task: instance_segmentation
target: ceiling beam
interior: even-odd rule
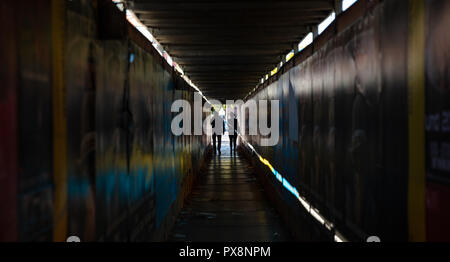
[[[194,64],[190,65],[185,65],[182,69],[188,72],[199,71],[209,71],[213,72],[222,71],[245,71],[249,70],[253,71],[255,70],[259,71],[264,70],[268,70],[273,67],[273,66],[265,64],[253,65],[233,65],[235,64],[229,65],[223,65],[221,64],[213,66],[205,65],[197,65]]]
[[[185,35],[163,36],[165,37],[155,36],[155,37],[162,45],[166,44],[185,43],[212,43],[217,44],[222,42],[226,45],[227,42],[244,44],[249,43],[253,43],[259,40],[261,43],[280,42],[285,42],[289,43],[298,42],[302,39],[301,35],[270,35],[266,36],[262,35],[247,34],[241,33],[242,34],[230,35],[225,34],[223,35]]]
[[[297,36],[306,34],[308,32],[308,28],[304,26],[298,26],[300,27],[284,28],[277,28],[277,27],[261,29],[262,28],[240,28],[242,29],[229,28],[221,30],[209,28],[204,29],[198,28],[192,28],[187,30],[183,28],[175,29],[156,29],[152,30],[152,34],[156,37],[184,36],[187,35],[193,36],[194,35],[222,36],[233,36],[243,34],[258,36],[277,35],[282,35]]]
[[[223,64],[231,63],[240,64],[267,63],[271,64],[279,61],[279,57],[269,56],[247,55],[242,56],[221,56],[217,57],[211,56],[172,56],[174,60],[181,65],[194,63],[195,64],[211,64],[211,65],[224,63]]]
[[[251,83],[258,84],[261,79],[262,76],[258,77],[254,77],[254,74],[253,77],[247,76],[249,77],[244,77],[241,79],[220,78],[200,79],[195,79],[195,81],[193,80],[194,78],[194,76],[191,80],[197,84],[207,83],[213,85],[213,84],[217,84],[219,85],[222,83],[232,83],[237,84],[244,83],[246,84]],[[216,80],[220,81],[222,82],[216,82]]]
[[[229,25],[235,24],[235,26],[241,22],[248,22],[252,19],[257,19],[261,20],[265,18],[270,20],[275,19],[283,21],[306,21],[311,19],[315,19],[327,17],[331,11],[309,12],[303,12],[299,10],[291,10],[281,11],[273,10],[265,12],[225,12],[222,10],[219,12],[215,11],[209,12],[189,12],[185,11],[160,13],[150,13],[140,12],[139,10],[135,10],[138,16],[138,18],[144,21],[149,21],[173,19],[178,19],[189,20],[195,22],[208,20],[213,21],[221,21],[228,22]]]
[[[143,24],[150,28],[159,28],[160,25],[163,25],[172,27],[180,25],[180,28],[184,27],[201,26],[210,24],[218,27],[242,25],[245,28],[255,24],[254,20],[258,20],[258,26],[275,26],[279,27],[290,26],[294,26],[298,27],[303,26],[309,26],[315,23],[321,22],[327,16],[315,17],[296,18],[288,17],[273,18],[263,17],[250,17],[237,21],[236,19],[228,18],[219,19],[207,18],[201,18],[193,19],[176,17],[176,18],[158,18],[143,17],[141,16],[140,18]]]
[[[270,1],[272,2],[264,1],[255,2],[249,1],[243,1],[230,3],[226,1],[218,2],[213,1],[207,2],[184,1],[182,2],[166,1],[162,2],[154,1],[150,2],[130,1],[130,7],[134,10],[139,10],[146,11],[144,10],[163,11],[174,11],[178,10],[183,11],[187,11],[191,10],[196,11],[203,11],[207,12],[213,10],[219,10],[232,11],[269,9],[267,10],[280,9],[284,10],[293,9],[298,9],[314,11],[327,10],[331,10],[333,7],[332,1],[322,0],[318,0],[314,1],[310,0],[311,1]]]
[[[257,46],[237,44],[233,45],[226,45],[220,46],[216,44],[207,45],[197,44],[199,45],[191,44],[185,46],[181,45],[166,44],[164,46],[165,50],[171,54],[177,54],[193,52],[197,52],[205,50],[222,51],[228,51],[232,52],[244,50],[249,50],[251,53],[256,52],[267,52],[274,53],[274,50],[276,51],[275,53],[279,53],[279,51],[285,51],[294,49],[294,44],[277,44],[255,45]]]
[[[190,56],[201,56],[206,57],[215,56],[219,57],[226,56],[232,56],[236,57],[252,55],[255,56],[275,57],[283,55],[287,53],[289,49],[276,50],[252,49],[250,47],[246,49],[238,49],[234,50],[226,49],[216,49],[194,50],[187,51],[173,50],[167,52],[173,57],[181,57],[185,54],[188,54]]]
[[[242,71],[233,71],[228,70],[224,71],[197,71],[185,72],[186,75],[190,77],[209,76],[215,76],[219,78],[221,77],[236,76],[243,76],[248,77],[261,75],[261,77],[264,73],[265,72],[257,71],[253,72],[249,71],[246,72]]]

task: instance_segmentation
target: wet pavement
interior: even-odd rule
[[[230,155],[229,147],[225,143],[222,147],[222,155],[213,157],[207,169],[206,173],[200,176],[191,194],[186,201],[184,207],[180,213],[171,235],[170,241],[197,242],[212,242],[216,241],[227,242],[276,242],[290,240],[278,215],[264,195],[264,191],[254,176],[252,167],[243,157]]]

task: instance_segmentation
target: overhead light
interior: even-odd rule
[[[115,5],[116,3],[117,8],[121,11],[123,12],[125,8],[125,6],[123,0],[112,0]]]
[[[173,63],[174,67],[176,71],[178,71],[183,77],[184,73],[184,72],[178,63],[174,62]]]
[[[342,11],[344,11],[351,7],[353,4],[357,2],[357,0],[343,0],[342,3]]]
[[[209,103],[209,101],[201,92],[193,82],[186,76],[181,68],[178,64],[174,62],[170,55],[168,54],[154,37],[151,33],[149,29],[143,24],[132,10],[126,9],[126,15],[127,21],[137,29],[143,36],[147,38],[148,41],[152,43],[153,46],[158,52],[167,62],[171,66],[175,68],[175,70],[179,72],[184,80],[192,87],[201,94],[204,99]],[[120,10],[124,10],[124,0],[112,0]],[[135,59],[134,53],[130,61]]]
[[[292,50],[287,54],[285,60],[286,58],[286,62],[287,62],[295,55],[295,51],[293,50]]]
[[[278,68],[277,67],[275,68],[271,71],[271,76],[275,75],[278,71]]]
[[[164,51],[164,55],[163,56],[166,60],[170,66],[173,66],[173,61],[169,54],[168,53]]]
[[[319,24],[318,29],[318,34],[320,35],[335,19],[335,12],[332,12],[323,22]]]
[[[313,33],[311,32],[309,33],[308,33],[304,39],[299,43],[298,48],[299,52],[306,48],[308,46],[313,42]]]

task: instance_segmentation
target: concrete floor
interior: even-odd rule
[[[246,160],[238,155],[231,157],[229,145],[225,142],[222,146],[222,155],[213,157],[208,167],[207,172],[200,177],[179,216],[170,237],[170,241],[196,242],[212,242],[216,241],[233,242],[276,242],[290,240],[282,224],[281,220],[264,195],[262,188],[258,183],[253,173],[252,167]]]

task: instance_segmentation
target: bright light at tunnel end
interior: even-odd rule
[[[268,147],[277,145],[280,139],[279,132],[279,125],[270,125],[267,123],[279,123],[280,104],[279,100],[248,100],[245,102],[242,100],[226,100],[226,106],[217,100],[212,100],[202,106],[202,100],[203,94],[199,91],[194,94],[194,101],[192,109],[190,101],[183,99],[179,99],[174,101],[171,106],[171,113],[179,113],[174,116],[171,123],[171,128],[172,134],[176,136],[207,135],[215,134],[221,135],[228,130],[221,125],[212,126],[212,121],[229,123],[228,133],[233,134],[236,129],[238,133],[245,133],[249,135],[262,135],[261,140],[261,144]],[[224,115],[220,115],[219,110],[226,108]],[[235,129],[233,126],[235,119],[239,123]]]

